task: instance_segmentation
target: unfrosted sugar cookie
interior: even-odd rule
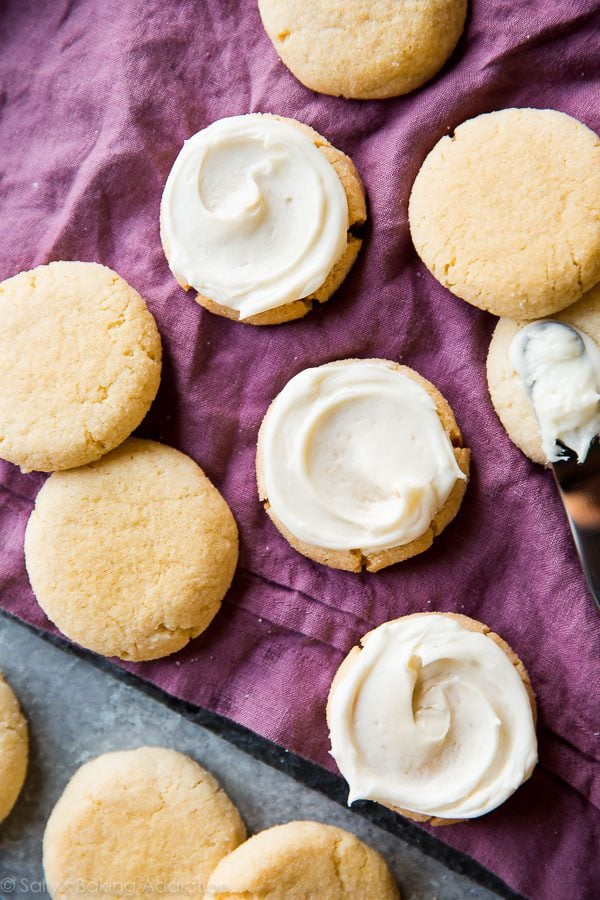
[[[339,288],[357,257],[362,241],[350,230],[367,219],[363,185],[351,160],[309,127],[293,120],[264,114],[250,114],[218,120],[186,141],[168,176],[161,203],[160,224],[162,244],[171,271],[184,290],[195,289],[197,302],[212,312],[253,325],[279,324],[302,317],[317,303],[323,303]]]
[[[27,723],[12,690],[0,672],[0,822],[4,821],[11,811],[22,789],[26,774],[28,758],[28,734]]]
[[[399,900],[399,891],[387,865],[381,855],[348,832],[333,826],[311,821],[294,821],[265,830],[255,835],[221,860],[212,874],[207,893],[216,900],[229,900],[236,897],[254,900],[267,897],[271,900],[305,900],[319,897],[328,900],[344,900],[348,898],[371,897],[380,900]]]
[[[600,279],[600,138],[578,120],[555,110],[507,109],[478,116],[457,127],[453,135],[442,137],[426,158],[413,185],[409,206],[410,229],[417,253],[437,280],[459,297],[494,314],[519,319],[531,319],[553,314],[575,302]]]
[[[161,369],[161,343],[156,324],[142,297],[115,272],[94,262],[54,262],[14,276],[0,284],[0,457],[29,470],[54,471],[83,465],[98,458],[124,441],[142,420],[158,391]]]
[[[132,438],[99,461],[78,469],[53,474],[40,490],[25,533],[25,555],[28,574],[38,602],[49,618],[67,637],[100,654],[131,660],[151,660],[173,653],[204,631],[213,619],[232,580],[238,556],[238,530],[227,503],[194,461],[175,449],[156,442]]]
[[[215,778],[189,757],[173,750],[155,747],[143,747],[133,750],[106,753],[83,765],[73,776],[53,810],[46,826],[43,844],[44,872],[51,898],[98,896],[101,885],[113,885],[112,893],[137,897],[166,894],[181,896],[203,896],[209,876],[221,859],[236,848],[246,837],[245,827],[238,812]]]
[[[387,622],[367,634],[343,661],[332,683],[327,709],[333,757],[349,786],[349,801],[371,799],[414,819],[440,825],[478,817],[500,806],[531,774],[538,758],[535,730],[535,698],[524,666],[506,643],[483,624],[460,614],[418,613]]]
[[[586,454],[591,441],[600,428],[600,413],[598,409],[598,396],[600,392],[600,285],[596,285],[578,302],[552,317],[549,330],[545,334],[536,330],[546,321],[529,323],[506,318],[499,319],[491,340],[487,360],[487,379],[492,403],[509,437],[518,448],[534,462],[544,465],[557,457],[556,437],[561,439],[581,457]],[[516,346],[525,328],[530,332],[534,329],[543,342],[529,347],[536,355],[537,376],[535,385],[528,386],[519,372],[518,358],[523,349]],[[577,331],[555,331],[551,322],[569,326]],[[589,364],[581,369],[581,353],[588,357]],[[535,411],[536,401],[543,420],[541,426]]]
[[[412,370],[385,359],[341,360],[300,372],[286,385],[267,410],[259,432],[257,454],[257,476],[259,495],[270,518],[292,547],[317,562],[347,571],[375,571],[424,551],[457,514],[465,492],[469,468],[469,451],[463,448],[461,434],[449,405],[434,386]]]
[[[463,30],[468,0],[359,0],[259,0],[259,8],[263,24],[280,59],[305,86],[322,93],[359,99],[379,99],[405,94],[419,87],[434,76],[450,56]]]

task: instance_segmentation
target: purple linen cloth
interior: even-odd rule
[[[511,643],[528,668],[539,699],[541,760],[531,780],[497,811],[476,822],[436,830],[436,837],[476,858],[521,893],[541,900],[596,897],[600,888],[598,743],[599,617],[585,586],[550,474],[531,464],[508,440],[491,407],[485,384],[485,356],[495,319],[468,306],[437,284],[416,258],[407,227],[407,199],[416,171],[437,139],[468,117],[508,106],[554,107],[600,129],[599,4],[593,0],[473,0],[465,34],[448,65],[430,84],[406,98],[368,103],[319,96],[301,86],[278,60],[262,28],[254,1],[7,0],[0,7],[0,188],[2,201],[0,278],[54,259],[96,260],[112,266],[145,296],[162,332],[165,359],[161,389],[140,433],[172,444],[197,460],[229,501],[241,529],[241,558],[234,584],[210,630],[173,658],[127,667],[172,694],[225,715],[333,770],[323,710],[331,678],[346,652],[364,632],[390,618],[421,610],[459,611],[484,621]],[[297,555],[276,531],[257,502],[253,467],[257,429],[270,401],[291,376],[307,366],[354,355],[399,359],[432,380],[450,401],[473,455],[473,475],[460,515],[430,552],[379,574],[358,576],[326,569]],[[178,287],[168,270],[159,242],[158,213],[163,182],[184,139],[221,116],[264,110],[295,117],[315,127],[354,159],[369,191],[370,226],[360,259],[336,298],[298,323],[264,329],[238,325],[204,311]],[[0,605],[40,629],[52,629],[33,597],[23,565],[23,529],[43,477],[0,463]]]

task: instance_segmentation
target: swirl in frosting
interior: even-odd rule
[[[322,285],[347,246],[348,206],[344,188],[334,168],[305,132],[291,122],[260,114],[250,114],[218,120],[186,141],[166,181],[161,207],[161,230],[170,268],[177,279],[213,301],[238,311],[241,320],[310,295]]]
[[[316,547],[344,550],[357,549],[367,551],[397,547],[421,536],[444,504],[457,480],[466,478],[458,465],[451,442],[440,420],[434,401],[423,387],[386,360],[355,360],[306,369],[291,379],[271,405],[264,420],[259,439],[259,463],[265,495],[276,518],[297,538]]]
[[[488,813],[507,799],[531,774],[538,757],[532,706],[526,689],[511,659],[492,639],[461,624],[459,620],[440,614],[416,614],[383,624],[362,639],[363,649],[350,659],[330,695],[328,714],[333,756],[349,785],[349,804],[360,797],[428,816],[455,819],[469,819]]]

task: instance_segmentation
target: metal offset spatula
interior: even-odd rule
[[[511,347],[511,359],[529,394],[534,410],[538,414],[532,394],[539,382],[543,387],[543,396],[547,395],[551,403],[556,401],[562,389],[566,398],[572,397],[574,402],[573,411],[577,411],[577,397],[582,401],[582,410],[588,410],[581,426],[571,429],[567,419],[565,433],[575,450],[555,435],[553,442],[555,452],[546,451],[549,458],[558,457],[551,465],[589,587],[596,604],[600,610],[600,442],[598,410],[598,400],[593,407],[594,390],[586,379],[573,380],[573,371],[567,367],[585,361],[600,378],[598,360],[589,338],[569,324],[552,320],[544,320],[530,324],[522,330]],[[583,440],[578,440],[577,433],[578,427],[583,427]],[[547,342],[540,352],[538,341],[545,337]],[[550,381],[546,380],[549,370],[551,374]]]
[[[585,462],[578,462],[576,455],[562,444],[564,455],[560,460],[551,464],[554,475],[573,535],[584,573],[594,600],[600,610],[600,439],[596,437],[588,452]]]

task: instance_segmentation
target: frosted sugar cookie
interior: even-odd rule
[[[54,471],[82,465],[95,460],[121,443],[139,425],[157,393],[161,369],[161,343],[156,324],[142,297],[114,271],[93,262],[54,262],[14,276],[0,284],[0,457],[29,470]]]
[[[469,451],[462,447],[462,437],[450,407],[436,388],[413,370],[383,359],[341,360],[301,372],[288,383],[268,408],[259,433],[257,453],[258,494],[274,524],[295,549],[319,563],[350,571],[375,571],[424,551],[456,515],[465,492],[469,468]]]
[[[367,634],[344,660],[332,683],[327,709],[333,757],[349,786],[349,803],[361,798],[374,800],[411,818],[439,825],[478,817],[500,806],[531,774],[538,757],[535,730],[535,700],[525,668],[506,643],[481,623],[459,614],[419,613],[387,622]]]
[[[26,774],[28,758],[28,733],[27,724],[16,697],[0,672],[0,822],[4,821],[11,811],[22,789]]]
[[[345,898],[372,897],[378,900],[400,900],[398,888],[383,858],[351,833],[337,827],[310,821],[294,821],[268,829],[255,835],[221,860],[212,874],[208,888],[211,897],[227,900],[237,897],[253,900],[267,897],[271,900],[289,900],[293,898],[326,898],[330,900],[345,900]]]
[[[544,326],[545,321],[528,323],[505,318],[499,320],[491,341],[487,361],[487,380],[493,405],[510,438],[532,461],[542,464],[559,457],[555,440],[560,439],[584,459],[592,438],[600,429],[600,413],[598,407],[600,396],[600,285],[596,285],[579,301],[553,317],[553,322],[572,327],[567,330]],[[532,357],[534,380],[529,386],[518,371],[524,350]],[[523,338],[527,338],[527,345],[521,344]]]
[[[444,136],[427,156],[414,183],[409,204],[410,229],[417,252],[436,279],[467,302],[501,316],[527,320],[553,314],[575,302],[600,279],[600,138],[582,123],[558,111],[535,109],[507,109],[475,117],[458,126],[452,136]]]
[[[186,141],[168,176],[161,203],[161,237],[168,265],[183,289],[195,289],[199,304],[220,315],[255,325],[278,324],[305,316],[315,302],[324,303],[341,284],[356,258],[362,241],[350,230],[366,221],[364,189],[352,161],[311,128],[291,119],[259,114],[250,114],[218,120]]]
[[[155,659],[176,652],[208,627],[231,583],[238,556],[237,527],[227,503],[194,461],[175,449],[155,442],[131,438],[99,461],[68,472],[53,474],[40,490],[25,533],[25,555],[28,574],[37,599],[44,612],[66,636],[97,653],[134,661]]]
[[[345,0],[259,0],[259,8],[264,27],[282,61],[305,86],[322,93],[360,99],[379,99],[405,94],[421,86],[435,75],[451,54],[463,30],[467,7],[467,0],[423,0],[417,3],[406,0],[372,0],[350,3]]]
[[[43,844],[44,872],[51,898],[99,895],[99,887],[110,884],[114,886],[110,893],[139,897],[147,895],[174,894],[178,896],[202,896],[210,874],[222,858],[236,848],[246,837],[244,825],[236,809],[215,779],[192,759],[173,750],[154,747],[143,747],[138,749],[104,754],[83,765],[74,775],[53,810],[46,826]]]

